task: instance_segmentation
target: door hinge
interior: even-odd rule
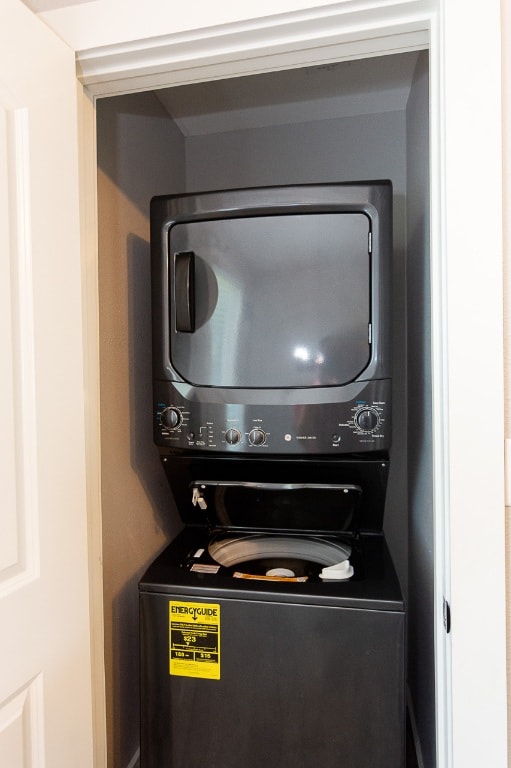
[[[444,628],[447,634],[449,634],[451,629],[451,611],[449,602],[443,597],[443,620]]]

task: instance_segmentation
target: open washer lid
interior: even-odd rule
[[[358,531],[357,513],[362,490],[360,486],[351,484],[295,483],[230,480],[199,479],[191,482],[192,503],[202,511],[210,529],[215,531],[311,533],[356,535]]]
[[[250,459],[178,457],[163,457],[163,464],[180,516],[186,525],[207,526],[211,529],[247,531],[251,530],[349,534],[382,532],[389,462],[381,459],[352,458],[339,461],[270,459],[259,461]]]

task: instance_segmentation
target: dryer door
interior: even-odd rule
[[[247,217],[178,223],[169,230],[170,278],[170,354],[172,366],[184,380],[198,386],[248,388],[274,388],[339,386],[356,379],[371,360],[371,269],[369,249],[370,220],[365,214],[341,212]]]

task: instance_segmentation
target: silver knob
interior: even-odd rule
[[[178,408],[172,407],[168,407],[161,412],[160,419],[163,426],[170,430],[174,430],[178,428],[181,424],[183,419],[181,413]]]
[[[249,440],[252,445],[256,446],[263,445],[266,439],[266,433],[260,428],[255,428],[250,431],[249,436]]]
[[[235,445],[241,441],[241,433],[237,429],[231,428],[226,431],[225,436],[226,442],[231,445]]]

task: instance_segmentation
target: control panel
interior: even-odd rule
[[[247,404],[216,402],[199,402],[187,400],[167,382],[155,387],[154,438],[157,446],[180,450],[224,453],[277,454],[333,454],[384,450],[390,447],[390,396],[386,390],[390,390],[390,381],[380,382],[369,382],[355,398],[346,402],[318,402],[305,404]]]

